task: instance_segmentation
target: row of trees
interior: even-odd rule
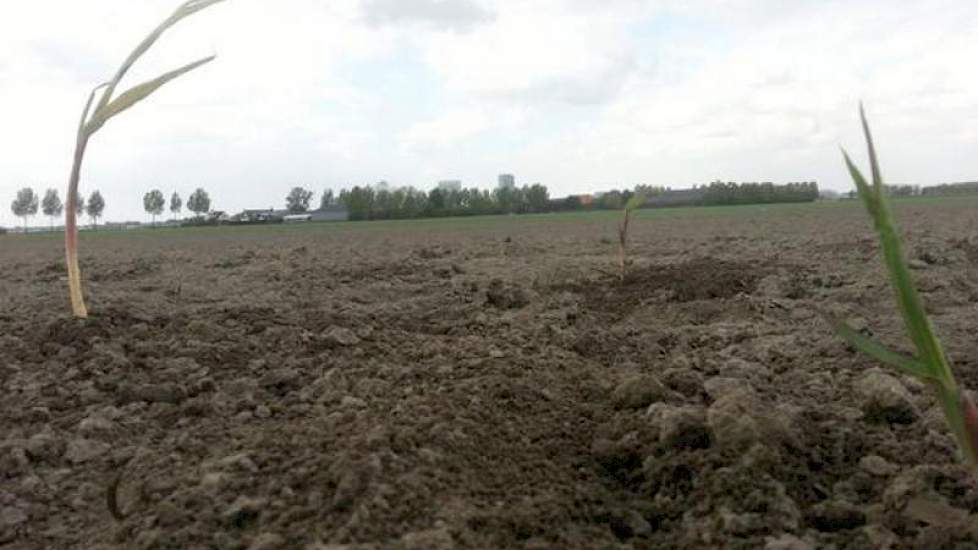
[[[11,210],[15,216],[22,218],[26,232],[29,218],[37,214],[39,210],[50,219],[52,229],[56,219],[62,216],[65,206],[56,189],[48,189],[41,200],[32,188],[23,188],[17,192],[16,198],[11,204]],[[86,200],[80,195],[76,202],[76,211],[77,215],[86,214],[91,218],[93,225],[97,226],[98,220],[102,218],[106,203],[100,192],[96,190]],[[151,190],[143,198],[144,208],[153,218],[154,224],[158,215],[162,214],[167,203],[160,190]],[[210,211],[211,199],[205,190],[199,188],[188,199],[186,207],[200,217]],[[183,201],[178,193],[173,193],[169,202],[169,209],[174,216],[179,215],[183,207]]]
[[[957,183],[946,183],[925,187],[919,185],[909,184],[891,184],[885,186],[885,190],[888,195],[895,197],[940,196],[950,196],[973,195],[978,194],[978,182],[959,182]],[[855,190],[848,193],[849,198],[857,198],[858,194]]]
[[[51,226],[53,227],[55,219],[61,216],[64,210],[64,205],[57,190],[49,188],[40,202],[38,196],[32,188],[23,188],[17,192],[16,198],[11,205],[11,210],[14,215],[23,219],[26,232],[28,218],[37,214],[40,206],[41,211],[51,219]],[[87,213],[95,225],[102,216],[105,206],[105,202],[100,192],[96,190],[89,197],[87,201],[79,195],[76,202],[76,214]]]
[[[801,182],[778,185],[768,182],[761,183],[753,182],[740,183],[715,181],[706,186],[702,201],[703,205],[723,205],[810,202],[816,201],[820,197],[817,182]]]
[[[571,196],[561,201],[551,201],[547,187],[539,184],[518,186],[501,186],[491,191],[476,188],[462,189],[437,188],[427,192],[410,187],[390,189],[385,186],[358,186],[342,191],[335,197],[331,189],[323,193],[320,208],[324,209],[337,204],[346,206],[351,220],[395,219],[426,217],[536,213],[561,210],[621,209],[637,192],[646,196],[646,206],[663,205],[676,206],[755,204],[816,201],[819,195],[818,185],[814,182],[801,182],[779,185],[769,182],[749,182],[741,183],[716,181],[709,184],[681,190],[639,184],[634,190],[614,190],[595,196]],[[285,199],[290,212],[299,213],[308,211],[313,192],[296,186]]]
[[[327,209],[341,205],[347,208],[350,220],[398,219],[424,217],[539,213],[557,210],[621,209],[635,193],[641,192],[647,199],[646,205],[727,205],[815,201],[820,194],[816,182],[789,183],[784,185],[751,182],[741,183],[714,181],[708,185],[675,191],[668,188],[641,185],[632,190],[614,190],[595,196],[572,196],[560,201],[550,201],[548,187],[538,184],[521,186],[503,185],[493,190],[438,188],[426,192],[409,186],[391,189],[385,185],[359,186],[343,190],[337,195],[329,188],[322,193],[318,208]],[[162,190],[153,189],[143,196],[144,210],[151,216],[154,224],[167,207],[175,218],[182,212],[184,201],[175,191],[167,202]],[[37,213],[40,201],[32,189],[26,188],[19,191],[11,209],[16,216],[24,218],[25,228],[29,217]],[[293,187],[286,197],[286,207],[292,213],[309,212],[314,192],[301,187]],[[200,217],[211,211],[211,199],[204,189],[198,188],[187,199],[186,208]],[[78,198],[79,214],[86,211],[96,225],[106,205],[100,193],[95,190],[87,202]],[[53,220],[61,215],[64,207],[56,190],[49,188],[40,204],[43,213]],[[920,188],[915,186],[895,186],[890,190],[893,195],[920,194]],[[960,187],[970,189],[978,183]]]
[[[950,196],[971,195],[978,194],[978,182],[960,182],[956,183],[945,183],[937,185],[925,187],[918,185],[903,184],[895,185],[886,185],[886,191],[889,195],[897,197],[932,196]],[[850,196],[858,196],[850,192]]]
[[[957,183],[946,183],[924,188],[920,191],[922,195],[935,196],[940,196],[967,195],[978,194],[978,182],[961,182]]]
[[[166,207],[167,202],[161,190],[155,189],[146,193],[143,198],[144,210],[151,215],[153,224],[155,224],[157,216],[161,215]],[[198,188],[189,196],[186,206],[190,211],[195,213],[198,217],[208,213],[211,207],[211,200],[208,193],[203,188]],[[169,202],[169,210],[175,219],[180,214],[184,205],[183,201],[179,194],[175,192],[171,195]]]
[[[558,202],[550,204],[550,209],[554,211],[581,210],[621,210],[636,193],[642,193],[647,199],[672,192],[669,188],[644,185],[637,185],[634,190],[625,189],[620,191],[616,189],[593,196],[586,195],[582,196],[572,195]]]
[[[643,207],[666,206],[694,206],[810,202],[817,200],[819,196],[819,190],[816,182],[804,182],[779,185],[769,182],[749,182],[741,183],[716,181],[707,185],[695,186],[690,189],[673,190],[669,188],[644,185],[639,185],[633,190],[614,190],[595,196],[572,196],[551,205],[553,210],[586,210],[603,209],[620,210],[638,192],[646,197]]]
[[[535,184],[530,186],[503,186],[491,191],[474,188],[464,189],[449,189],[437,188],[427,192],[410,187],[390,189],[384,187],[356,186],[348,190],[342,190],[335,201],[347,207],[350,220],[401,219],[411,218],[500,214],[519,214],[549,211],[549,193],[545,185]],[[323,206],[328,206],[333,199],[330,191],[328,202],[324,194]]]
[[[293,187],[286,197],[286,208],[290,213],[297,214],[308,212],[310,210],[314,193],[313,191],[300,187]],[[321,196],[319,206],[319,210],[325,210],[337,206],[339,203],[337,198],[332,189],[326,189]]]

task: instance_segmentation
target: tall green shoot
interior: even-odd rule
[[[934,388],[948,424],[958,443],[965,461],[971,467],[975,467],[978,448],[978,409],[956,381],[940,343],[935,334],[915,288],[902,252],[902,246],[890,210],[870,129],[862,105],[860,114],[870,162],[872,181],[868,182],[843,149],[845,163],[878,233],[886,266],[906,328],[916,350],[916,356],[908,356],[892,351],[881,344],[864,336],[843,321],[830,319],[836,332],[854,347],[873,358],[920,380]]]
[[[618,254],[619,272],[619,280],[624,283],[626,277],[627,255],[627,245],[629,224],[632,211],[642,206],[645,202],[646,196],[644,192],[640,191],[636,191],[629,199],[623,207],[622,218],[618,226],[619,244]]]
[[[151,32],[127,57],[112,79],[95,87],[89,95],[78,126],[73,164],[68,184],[65,227],[65,245],[69,292],[73,314],[79,318],[85,318],[88,314],[82,290],[77,248],[78,242],[76,200],[82,164],[89,140],[100,129],[112,118],[148,97],[166,83],[213,60],[216,56],[209,56],[198,60],[137,85],[114,97],[116,88],[132,66],[160,37],[166,30],[193,14],[226,0],[188,0]],[[96,103],[96,96],[101,90],[101,95]]]

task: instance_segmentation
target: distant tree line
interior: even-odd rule
[[[736,183],[715,181],[705,187],[701,204],[706,205],[727,205],[781,203],[810,202],[816,201],[819,197],[819,190],[816,182],[795,182],[779,185],[768,182],[759,183],[755,182]]]
[[[620,190],[615,189],[593,195],[572,195],[562,199],[550,201],[550,211],[596,210],[620,210],[626,205],[635,193],[643,193],[646,197],[647,203],[653,199],[674,192],[670,189],[665,187],[658,187],[646,185],[639,185],[633,190],[626,189]]]
[[[885,185],[884,187],[887,194],[896,197],[908,197],[921,195],[922,191],[921,187],[918,185]]]
[[[56,189],[48,189],[41,200],[32,188],[26,187],[18,190],[15,200],[11,204],[11,210],[14,215],[23,219],[24,228],[26,232],[28,225],[28,219],[37,214],[39,210],[50,219],[50,225],[53,230],[55,219],[63,214],[65,206]],[[97,226],[98,220],[102,217],[105,206],[105,202],[100,192],[96,190],[90,196],[87,202],[80,196],[76,200],[76,214],[87,213],[91,219],[93,226]]]
[[[349,220],[405,219],[409,218],[509,214],[543,213],[551,210],[548,188],[540,184],[519,186],[503,186],[490,191],[476,188],[458,189],[437,188],[427,192],[410,187],[390,189],[384,187],[358,186],[340,191],[337,201],[347,207]]]
[[[961,182],[959,183],[947,183],[923,188],[919,193],[926,196],[970,195],[978,193],[978,182]]]
[[[926,193],[926,190],[922,190],[921,186],[917,185],[901,184],[884,184],[884,190],[887,195],[894,197],[910,197],[919,196],[923,193]],[[848,192],[848,198],[853,199],[858,198],[858,193],[855,189]]]
[[[628,202],[635,193],[642,193],[645,197],[644,207],[736,205],[751,204],[810,202],[817,200],[819,196],[819,190],[816,182],[791,183],[779,185],[769,182],[758,183],[754,182],[739,183],[715,181],[707,185],[696,186],[689,189],[674,190],[669,188],[645,185],[639,185],[633,190],[614,190],[593,196],[571,196],[561,200],[552,202],[552,210],[585,210],[604,209],[619,210]]]
[[[919,185],[903,184],[895,184],[885,185],[885,190],[889,196],[898,197],[937,196],[950,196],[973,195],[978,194],[978,182],[960,182],[956,183],[947,183],[931,186],[923,187]],[[854,198],[858,197],[858,193],[854,189],[848,193],[849,198]]]

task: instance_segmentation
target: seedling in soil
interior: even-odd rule
[[[630,221],[631,212],[644,204],[646,198],[644,193],[640,192],[635,192],[624,206],[621,220],[618,227],[619,243],[618,259],[619,267],[619,278],[621,282],[625,281],[626,274],[628,229]]]
[[[957,441],[964,459],[969,466],[975,467],[978,448],[978,409],[962,387],[957,384],[941,345],[934,332],[914,286],[902,252],[902,246],[890,211],[871,134],[863,109],[860,105],[860,113],[868,151],[872,175],[872,184],[868,182],[843,149],[845,161],[859,194],[878,232],[886,266],[905,325],[916,349],[916,356],[908,356],[892,351],[878,342],[866,337],[841,320],[830,319],[837,333],[845,339],[855,348],[879,361],[931,385],[936,392],[949,426]]]
[[[111,80],[96,87],[90,94],[84,108],[77,132],[74,160],[68,186],[65,231],[65,246],[70,300],[73,313],[76,317],[87,318],[87,310],[82,291],[80,269],[78,264],[76,207],[77,191],[83,159],[89,140],[107,121],[146,98],[166,83],[213,60],[215,56],[209,56],[137,85],[115,97],[114,92],[122,79],[133,65],[160,37],[164,32],[185,18],[225,0],[189,0],[184,3],[145,38],[126,59]],[[100,90],[102,94],[96,104],[95,99]]]

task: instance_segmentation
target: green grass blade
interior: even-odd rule
[[[933,331],[928,317],[913,283],[903,255],[901,242],[891,214],[875,148],[864,108],[860,105],[861,122],[867,143],[873,182],[869,184],[844,151],[846,164],[878,232],[886,266],[906,328],[917,350],[916,359],[902,356],[859,334],[843,323],[832,321],[836,331],[856,348],[882,362],[933,383],[946,418],[968,464],[975,467],[978,448],[978,409],[957,384],[940,344]]]
[[[842,151],[847,168],[857,188],[858,194],[862,200],[867,210],[875,221],[878,217],[878,206],[875,194],[859,169],[855,166],[847,152],[843,149]]]
[[[860,111],[865,137],[867,141],[873,179],[872,190],[865,184],[865,180],[860,181],[854,176],[860,194],[871,194],[874,207],[870,211],[877,229],[884,255],[884,260],[897,296],[898,303],[909,333],[922,360],[940,369],[939,376],[953,383],[953,378],[940,345],[934,335],[904,259],[900,240],[890,212],[875,148],[864,111],[861,106]],[[852,164],[847,157],[847,163]]]
[[[126,91],[117,98],[94,114],[86,129],[90,133],[94,133],[104,125],[109,119],[130,108],[137,103],[145,99],[154,92],[168,82],[201,66],[213,60],[216,56],[209,56],[162,75],[152,80],[140,84]]]
[[[892,351],[881,344],[861,334],[843,321],[829,318],[829,321],[832,325],[834,330],[853,347],[880,362],[899,369],[924,381],[934,380],[935,376],[931,371],[927,364],[921,362],[914,358]]]
[[[902,250],[894,230],[891,226],[881,230],[881,239],[885,260],[897,298],[898,303],[906,324],[908,332],[916,347],[920,357],[931,364],[946,364],[946,359],[940,346],[935,337],[902,255]]]
[[[860,115],[862,127],[867,144],[868,151],[874,188],[878,200],[882,200],[884,193],[882,178],[879,166],[877,155],[869,126],[865,112],[864,106],[860,102]]]

